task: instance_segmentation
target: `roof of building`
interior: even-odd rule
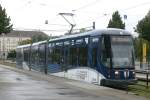
[[[39,31],[22,31],[18,30],[14,30],[12,31],[11,32],[6,34],[5,37],[32,37],[36,35],[49,36],[43,32]],[[1,34],[0,36],[2,36]]]

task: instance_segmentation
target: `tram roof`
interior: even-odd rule
[[[112,35],[131,35],[131,33],[125,30],[121,29],[111,28],[106,28],[108,29],[95,30],[82,33],[77,34],[73,34],[64,36],[57,38],[49,40],[49,42],[54,41],[66,39],[79,37],[86,36],[94,36],[107,34]]]
[[[25,44],[27,45],[22,45],[16,47],[18,48],[22,48],[31,46],[31,44]]]
[[[49,42],[54,41],[67,39],[71,38],[75,38],[85,36],[94,36],[108,34],[112,35],[110,34],[115,35],[131,35],[131,33],[125,30],[121,29],[111,28],[106,28],[108,29],[95,30],[87,32],[77,34],[73,34],[64,36],[57,38],[49,40]],[[40,44],[45,43],[48,41],[46,40],[44,41],[37,42],[32,44],[32,46]],[[31,46],[31,44],[26,44],[28,45],[23,45],[16,47],[18,48],[22,48]]]
[[[38,42],[32,44],[33,46],[36,45],[40,44],[45,43],[48,41],[47,40]],[[22,45],[16,47],[18,48],[22,48],[31,46],[31,44],[25,44],[27,45]]]
[[[45,43],[48,41],[46,40],[38,42],[32,44],[32,46],[40,44]]]

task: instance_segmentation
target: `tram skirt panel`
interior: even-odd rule
[[[101,79],[104,79],[104,76],[96,71],[96,70],[89,68],[83,67],[79,67],[77,68],[68,70],[65,72],[66,71],[61,72],[57,72],[52,74],[53,75],[61,77],[65,77],[69,79],[80,80],[80,81],[84,81],[90,83],[97,84],[101,85],[100,84]]]

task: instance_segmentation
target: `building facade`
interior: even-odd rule
[[[0,59],[6,59],[7,58],[8,52],[12,51],[10,50],[15,50],[18,45],[18,43],[24,40],[30,39],[34,36],[36,35],[40,35],[47,36],[45,33],[37,31],[13,31],[5,35],[4,34],[0,35]]]

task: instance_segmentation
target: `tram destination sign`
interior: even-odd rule
[[[112,42],[115,43],[113,42],[122,43],[129,43],[131,40],[131,38],[127,36],[120,36],[122,37],[118,36],[113,36],[111,39]]]

